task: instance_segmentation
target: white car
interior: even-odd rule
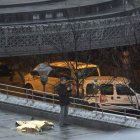
[[[139,107],[138,96],[128,85],[130,82],[129,80],[123,77],[117,77],[115,78],[111,76],[101,76],[99,77],[90,77],[86,78],[84,85],[85,96],[85,100],[87,100],[88,104],[91,105],[98,105],[98,107],[106,109],[121,110],[122,107],[131,108],[137,108]]]

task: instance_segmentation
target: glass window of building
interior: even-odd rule
[[[54,18],[53,17],[52,13],[46,13],[45,17],[46,19],[50,18]]]
[[[57,12],[56,15],[57,18],[59,18],[63,17],[63,12]]]
[[[99,7],[96,7],[96,11],[98,15],[99,12]]]
[[[85,7],[85,14],[91,14],[92,10],[90,7]]]
[[[5,15],[0,15],[0,22],[5,22]]]
[[[125,3],[127,6],[128,2],[128,1],[126,0]]]
[[[40,18],[39,14],[33,14],[33,20],[39,20]]]

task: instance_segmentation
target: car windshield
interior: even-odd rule
[[[100,86],[101,94],[106,95],[113,95],[113,85],[111,84],[101,84]]]
[[[54,69],[50,72],[49,76],[52,77],[60,78],[61,77],[66,77],[68,79],[72,78],[71,77],[71,73],[70,69],[66,68],[56,67],[51,67]]]
[[[91,76],[99,76],[99,75],[98,71],[96,67],[92,67],[94,68],[90,68],[78,69],[78,75],[83,78]]]
[[[116,90],[118,95],[134,95],[134,93],[125,85],[118,84],[117,86],[116,84]]]

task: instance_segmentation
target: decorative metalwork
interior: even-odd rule
[[[13,56],[27,55],[38,54],[43,54],[60,52],[69,51],[77,51],[95,49],[120,46],[131,45],[135,44],[140,43],[140,16],[139,15],[135,16],[115,17],[114,18],[90,20],[78,21],[73,21],[69,20],[58,23],[44,23],[46,24],[37,23],[32,25],[28,24],[23,25],[18,25],[0,26],[0,57]]]

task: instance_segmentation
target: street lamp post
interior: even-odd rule
[[[38,65],[34,70],[38,71],[40,78],[40,80],[43,86],[43,95],[45,101],[46,93],[46,85],[48,81],[48,77],[49,73],[53,70],[52,69],[47,63],[42,63]]]
[[[46,90],[46,86],[48,79],[48,75],[42,74],[40,74],[40,80],[43,86],[43,96],[45,99],[46,96],[46,92],[45,94]]]

